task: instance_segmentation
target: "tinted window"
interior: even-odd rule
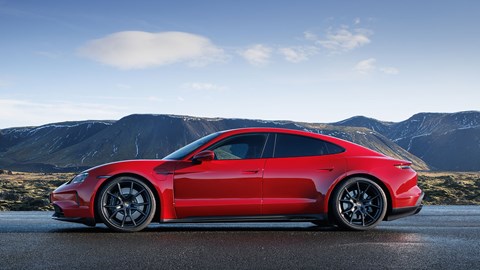
[[[274,157],[276,158],[289,157],[312,156],[318,156],[322,155],[339,153],[344,151],[344,149],[334,144],[321,140],[297,135],[283,134],[277,134],[277,140],[276,138]]]
[[[206,136],[199,139],[187,145],[164,157],[164,159],[171,160],[178,160],[182,159],[192,152],[208,142],[212,140],[221,134],[221,132],[217,132]]]
[[[215,159],[221,160],[236,159],[248,159],[261,158],[264,148],[267,137],[267,134],[249,134],[245,135],[240,135],[228,138],[209,148],[215,153]]]

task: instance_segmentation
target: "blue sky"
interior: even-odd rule
[[[174,114],[213,117],[246,118],[316,122],[333,122],[357,115],[363,115],[387,121],[401,121],[418,112],[451,112],[480,109],[480,1],[138,1],[0,1],[0,128],[42,124],[67,120],[116,119],[135,113]]]

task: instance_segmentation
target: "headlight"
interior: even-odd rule
[[[88,173],[86,171],[85,173],[81,173],[74,177],[71,181],[71,183],[80,183],[84,182],[84,180],[88,177]]]

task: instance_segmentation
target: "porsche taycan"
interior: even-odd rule
[[[337,138],[303,131],[273,128],[244,128],[217,132],[196,140],[161,159],[147,160],[128,160],[101,165],[82,172],[50,194],[50,201],[55,210],[53,218],[59,220],[77,222],[92,226],[98,223],[103,223],[113,230],[121,232],[135,232],[146,228],[151,222],[170,223],[193,222],[249,222],[258,221],[271,222],[286,221],[311,222],[319,225],[328,224],[350,230],[370,230],[384,220],[391,220],[419,213],[424,192],[417,185],[417,174],[411,167],[411,162],[392,158],[356,144]]]

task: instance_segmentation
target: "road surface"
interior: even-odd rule
[[[480,206],[431,206],[424,208],[420,214],[391,222],[384,222],[371,232],[350,232],[328,227],[317,227],[309,223],[247,223],[185,224],[151,225],[144,232],[123,234],[110,232],[103,224],[94,228],[76,224],[50,220],[51,212],[0,212],[0,269],[133,269],[322,269],[406,269],[480,269]]]

